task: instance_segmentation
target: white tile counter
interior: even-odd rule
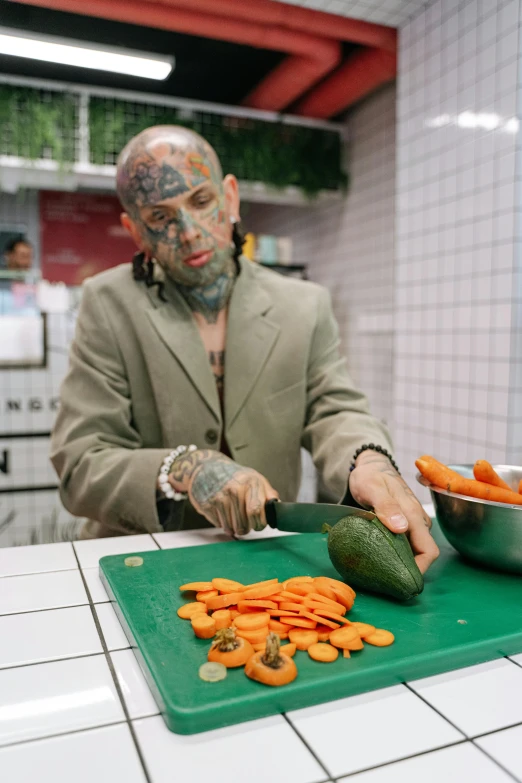
[[[451,783],[505,783],[522,780],[522,654],[473,667],[302,710],[192,736],[175,735],[166,728],[98,576],[97,560],[103,555],[204,544],[227,540],[218,530],[203,530],[0,550],[0,780],[12,783],[166,783],[178,780],[188,783],[244,783],[327,783],[334,781],[356,783]]]

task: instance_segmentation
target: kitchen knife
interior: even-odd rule
[[[269,500],[265,506],[265,512],[268,525],[273,528],[288,532],[307,533],[313,533],[322,532],[322,528],[325,523],[332,525],[336,524],[340,519],[349,515],[358,516],[368,520],[376,519],[374,513],[360,509],[338,504],[294,503],[281,502],[276,500]]]

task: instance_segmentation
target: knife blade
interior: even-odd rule
[[[357,508],[338,504],[306,503],[288,503],[270,499],[265,506],[265,510],[268,526],[286,532],[309,533],[322,532],[323,524],[327,523],[333,525],[343,518],[349,515],[358,516],[368,520],[376,519],[374,513]]]

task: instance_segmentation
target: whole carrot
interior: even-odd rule
[[[478,481],[484,482],[491,485],[502,488],[511,492],[512,488],[499,476],[489,462],[485,460],[477,460],[474,465],[473,472],[475,479]]]
[[[422,457],[415,462],[420,473],[434,485],[452,492],[473,497],[478,499],[515,505],[522,505],[522,495],[489,484],[471,479],[467,479],[436,460]]]

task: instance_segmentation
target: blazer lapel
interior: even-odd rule
[[[241,259],[241,273],[238,278],[231,298],[228,317],[225,366],[225,418],[227,429],[232,425],[255,385],[257,380],[267,361],[279,334],[280,326],[266,316],[272,305],[270,297],[262,287],[257,277],[255,268],[250,261]]]
[[[181,295],[176,291],[175,286],[166,284],[168,302],[163,302],[158,299],[156,291],[148,290],[149,297],[155,308],[147,310],[147,315],[160,338],[189,376],[196,390],[206,403],[218,422],[222,419],[219,399],[215,380],[206,351],[189,307]]]

